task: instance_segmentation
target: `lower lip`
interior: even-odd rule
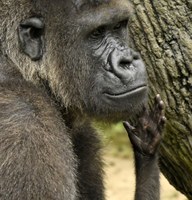
[[[141,86],[133,90],[120,94],[112,94],[104,93],[105,96],[112,99],[119,99],[126,98],[133,95],[141,93],[147,90],[147,86]]]

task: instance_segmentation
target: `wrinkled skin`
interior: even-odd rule
[[[102,161],[100,154],[100,142],[97,135],[91,125],[92,119],[110,121],[125,121],[124,125],[129,134],[135,155],[136,179],[136,187],[135,200],[159,200],[159,182],[158,149],[161,139],[161,132],[165,119],[163,115],[163,103],[159,96],[156,97],[154,108],[149,115],[146,108],[147,100],[147,76],[145,66],[139,54],[131,48],[131,38],[128,31],[129,21],[132,11],[129,1],[125,0],[71,0],[36,0],[32,1],[26,0],[1,0],[0,5],[0,21],[2,25],[0,30],[0,141],[0,199],[15,200],[30,200],[34,199],[47,200],[105,200],[104,191]],[[135,128],[126,121],[132,116],[138,116],[138,124]]]

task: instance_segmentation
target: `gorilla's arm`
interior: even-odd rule
[[[159,189],[160,187],[159,178],[158,155],[158,148],[160,144],[161,138],[162,129],[166,120],[163,114],[164,105],[159,95],[157,95],[155,101],[154,108],[149,115],[148,112],[145,108],[144,111],[139,119],[139,124],[135,127],[131,126],[128,122],[124,122],[124,125],[127,131],[134,150],[135,161],[136,175],[136,185],[135,200],[160,200],[160,193]]]
[[[76,168],[76,163],[69,135],[64,123],[55,107],[55,104],[44,94],[34,87],[24,81],[16,82],[12,82],[0,83],[0,166],[0,199],[18,200],[30,200],[34,199],[45,200],[65,200],[63,199],[72,200],[76,199],[76,190],[75,186],[76,180],[75,174]],[[16,86],[18,90],[14,90]]]
[[[93,128],[88,124],[85,124],[80,127],[74,128],[73,131],[73,141],[75,152],[78,157],[78,164],[79,162],[78,169],[78,190],[80,194],[80,196],[79,200],[103,200],[105,199],[104,194],[103,171],[103,164],[101,156],[101,150],[100,145],[101,147],[100,141],[97,134]]]

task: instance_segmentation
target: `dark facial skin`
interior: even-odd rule
[[[103,166],[100,154],[100,140],[91,125],[91,119],[111,121],[123,120],[134,150],[135,159],[136,185],[135,200],[159,200],[159,183],[158,148],[160,144],[162,129],[166,119],[163,114],[164,106],[159,94],[156,98],[153,110],[149,112],[147,108],[147,76],[144,64],[138,53],[130,47],[129,20],[132,10],[131,6],[127,0],[36,0],[32,1],[26,0],[10,1],[4,0],[0,1],[0,17],[1,22],[0,31],[1,46],[0,53],[0,164],[0,198],[8,200],[104,200]],[[126,120],[132,116],[137,116],[138,124],[131,126]]]
[[[80,109],[92,116],[97,117],[104,117],[121,119],[125,115],[126,117],[137,111],[146,102],[147,92],[147,77],[145,67],[138,53],[129,47],[129,32],[128,34],[129,19],[132,11],[130,5],[127,1],[119,1],[118,4],[114,1],[107,3],[103,3],[96,6],[82,3],[82,1],[75,3],[66,0],[63,4],[59,1],[54,1],[54,3],[50,1],[50,6],[47,13],[52,13],[51,17],[45,13],[43,20],[45,24],[52,24],[52,26],[46,26],[45,31],[45,37],[47,41],[52,41],[51,46],[47,43],[45,54],[54,54],[54,59],[57,64],[56,68],[60,67],[65,77],[65,85],[68,85],[66,90],[64,85],[62,88],[53,88],[59,91],[59,96],[66,105],[65,95],[71,109]],[[39,46],[39,50],[36,50],[40,58],[43,47]],[[41,0],[42,11],[45,6]],[[65,17],[61,17],[64,11],[66,13]],[[55,69],[50,68],[51,75]],[[44,40],[42,42],[38,44],[44,44]],[[81,78],[76,79],[77,75]],[[32,44],[29,44],[31,48]]]
[[[79,23],[86,27],[85,39],[84,44],[88,52],[88,65],[91,66],[91,75],[90,79],[92,87],[90,91],[89,87],[85,90],[88,91],[85,95],[85,102],[88,108],[88,112],[92,113],[96,110],[101,114],[110,113],[111,116],[118,113],[125,112],[131,114],[133,110],[134,110],[145,101],[147,88],[147,84],[145,67],[139,55],[130,48],[128,43],[129,39],[128,31],[129,9],[122,9],[122,7],[114,8],[113,3],[111,3],[106,10],[100,8],[91,10],[90,14],[85,17],[79,18]],[[98,24],[94,23],[98,20]],[[139,99],[138,103],[136,99]]]

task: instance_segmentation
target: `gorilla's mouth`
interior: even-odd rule
[[[119,93],[113,93],[115,94],[105,92],[104,95],[109,98],[112,99],[120,99],[125,98],[136,95],[137,94],[142,93],[146,91],[147,91],[147,85],[141,85],[139,86],[127,91]]]

